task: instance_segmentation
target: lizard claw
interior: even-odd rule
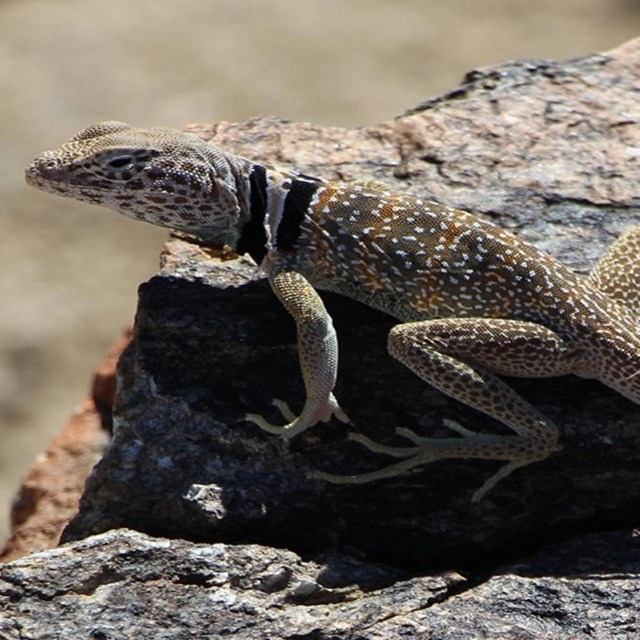
[[[244,420],[252,423],[267,432],[289,438],[303,431],[319,422],[328,422],[334,417],[344,423],[350,423],[349,418],[339,405],[332,392],[323,406],[317,407],[310,412],[303,409],[302,415],[296,416],[284,400],[276,399],[272,400],[272,404],[277,408],[286,422],[286,425],[276,425],[265,419],[261,414],[249,413],[244,416]]]
[[[296,421],[297,417],[290,408],[287,402],[283,400],[274,398],[270,403],[276,407],[287,424],[283,425],[276,425],[270,422],[260,414],[252,413],[245,413],[244,420],[254,424],[263,430],[276,435],[285,435],[288,427]]]
[[[280,399],[274,398],[271,403],[271,404],[277,408],[284,419],[289,423],[295,421],[296,416],[289,406],[289,404],[285,401]],[[253,413],[249,415],[254,415]]]

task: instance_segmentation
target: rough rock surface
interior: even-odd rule
[[[470,505],[470,495],[496,468],[497,462],[442,461],[404,477],[359,487],[336,487],[306,480],[305,471],[315,468],[347,473],[378,468],[391,462],[345,440],[343,424],[319,426],[287,444],[242,421],[245,411],[262,411],[274,418],[269,399],[282,396],[297,408],[303,400],[293,325],[250,260],[209,260],[206,249],[175,240],[168,245],[163,272],[141,287],[134,339],[120,362],[115,436],[107,452],[89,479],[79,512],[63,537],[71,542],[121,526],[153,534],[230,545],[221,552],[227,564],[247,566],[245,556],[286,553],[263,547],[259,554],[234,545],[252,543],[288,549],[305,557],[353,564],[354,550],[362,566],[393,565],[392,602],[410,584],[412,610],[388,609],[389,615],[362,621],[353,609],[341,631],[337,609],[304,609],[316,626],[299,623],[288,595],[277,601],[279,627],[260,609],[251,627],[213,627],[233,612],[257,611],[223,582],[215,589],[173,555],[160,570],[142,561],[138,580],[111,566],[132,547],[191,549],[187,543],[151,542],[133,534],[109,534],[35,557],[40,564],[31,582],[78,556],[104,553],[100,579],[72,576],[49,597],[69,607],[68,626],[94,610],[77,593],[99,596],[109,615],[139,614],[162,627],[172,620],[183,632],[158,637],[208,637],[269,638],[514,637],[633,637],[638,594],[631,577],[638,572],[638,539],[624,532],[574,540],[508,569],[495,569],[548,543],[591,530],[636,526],[640,492],[640,408],[595,382],[575,379],[513,381],[513,386],[561,426],[564,451],[501,482],[480,505]],[[384,180],[399,190],[452,204],[491,217],[580,271],[586,271],[620,231],[640,219],[640,136],[637,92],[640,76],[640,39],[609,53],[561,63],[542,61],[513,63],[469,73],[462,87],[379,126],[349,131],[262,118],[245,123],[190,127],[204,137],[245,156],[298,167],[305,172],[331,178]],[[441,425],[446,417],[472,428],[496,432],[503,427],[428,388],[385,354],[385,334],[394,321],[353,302],[327,294],[326,301],[340,338],[341,360],[337,396],[357,428],[377,440],[394,442],[393,426],[410,426],[425,434],[450,435]],[[433,578],[416,578],[443,569],[466,572],[473,587],[456,597],[461,584],[434,587]],[[5,605],[23,625],[31,622],[19,588]],[[9,564],[2,575],[15,586],[23,564]],[[147,585],[139,599],[125,597],[133,582]],[[360,598],[364,608],[387,593],[384,588]],[[345,569],[343,585],[359,583],[358,573]],[[94,637],[115,637],[96,623]],[[591,554],[604,562],[593,570]],[[22,638],[47,637],[24,631]]]
[[[153,538],[128,530],[115,530],[55,550],[45,551],[0,567],[0,637],[9,639],[84,638],[99,640],[134,638],[178,640],[231,638],[246,640],[302,639],[309,640],[387,640],[398,638],[453,640],[494,639],[632,639],[640,634],[640,537],[629,534],[599,534],[551,547],[527,561],[505,567],[484,582],[473,587],[456,573],[414,578],[395,570],[341,554],[328,553],[318,558],[303,560],[291,551],[252,544],[196,544],[185,541]]]

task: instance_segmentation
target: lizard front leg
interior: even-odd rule
[[[389,336],[389,352],[425,381],[452,397],[501,421],[515,431],[515,435],[493,435],[477,433],[461,427],[453,427],[463,437],[443,438],[423,438],[408,429],[397,429],[398,434],[410,440],[413,446],[395,447],[379,444],[358,433],[350,436],[372,451],[404,459],[395,464],[374,472],[351,476],[338,476],[316,471],[310,475],[314,478],[342,484],[358,484],[401,474],[411,468],[445,458],[471,458],[501,460],[508,462],[474,494],[473,500],[477,501],[500,480],[519,467],[544,459],[557,449],[558,432],[556,426],[491,372],[512,376],[541,377],[560,375],[585,368],[579,349],[572,348],[557,334],[543,326],[528,322],[494,319],[473,318],[433,320],[403,324],[393,328]]]
[[[265,430],[288,438],[300,433],[318,422],[331,420],[332,415],[343,421],[348,421],[332,393],[337,376],[338,354],[337,338],[332,321],[319,295],[303,275],[295,271],[277,270],[268,274],[272,289],[296,322],[298,351],[300,366],[306,393],[305,403],[299,416],[295,417],[283,401],[274,401],[284,417],[289,420],[288,424],[280,426],[272,424],[258,414],[249,414],[244,418]]]

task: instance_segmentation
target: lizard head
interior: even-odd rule
[[[125,123],[110,121],[85,128],[56,150],[47,151],[36,157],[26,170],[26,183],[48,192],[104,206],[132,218],[187,232],[211,241],[233,245],[237,237],[241,219],[247,210],[241,170],[244,159],[225,153],[194,135],[168,129],[135,129]]]

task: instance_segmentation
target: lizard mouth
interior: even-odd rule
[[[49,155],[50,152],[45,152],[34,159],[25,171],[25,180],[28,185],[53,194],[66,195],[83,199],[89,199],[93,200],[97,197],[114,191],[114,182],[95,176],[91,176],[86,173],[78,174],[60,164],[57,160]]]
[[[61,179],[44,175],[40,169],[32,163],[25,171],[25,180],[28,185],[36,188],[50,192],[64,192],[66,185],[65,181]]]
[[[112,185],[87,184],[70,180],[68,175],[62,176],[61,172],[52,167],[42,167],[37,158],[25,171],[25,180],[27,184],[40,190],[55,195],[83,200],[95,204],[103,204],[106,195],[112,191]]]
[[[28,185],[50,192],[60,192],[64,193],[74,186],[72,182],[58,177],[45,175],[37,168],[32,165],[25,170],[25,180]],[[88,188],[99,190],[99,187],[91,185]]]
[[[47,180],[43,175],[38,165],[37,158],[26,168],[25,173],[25,177],[26,183],[30,186],[38,187]]]

